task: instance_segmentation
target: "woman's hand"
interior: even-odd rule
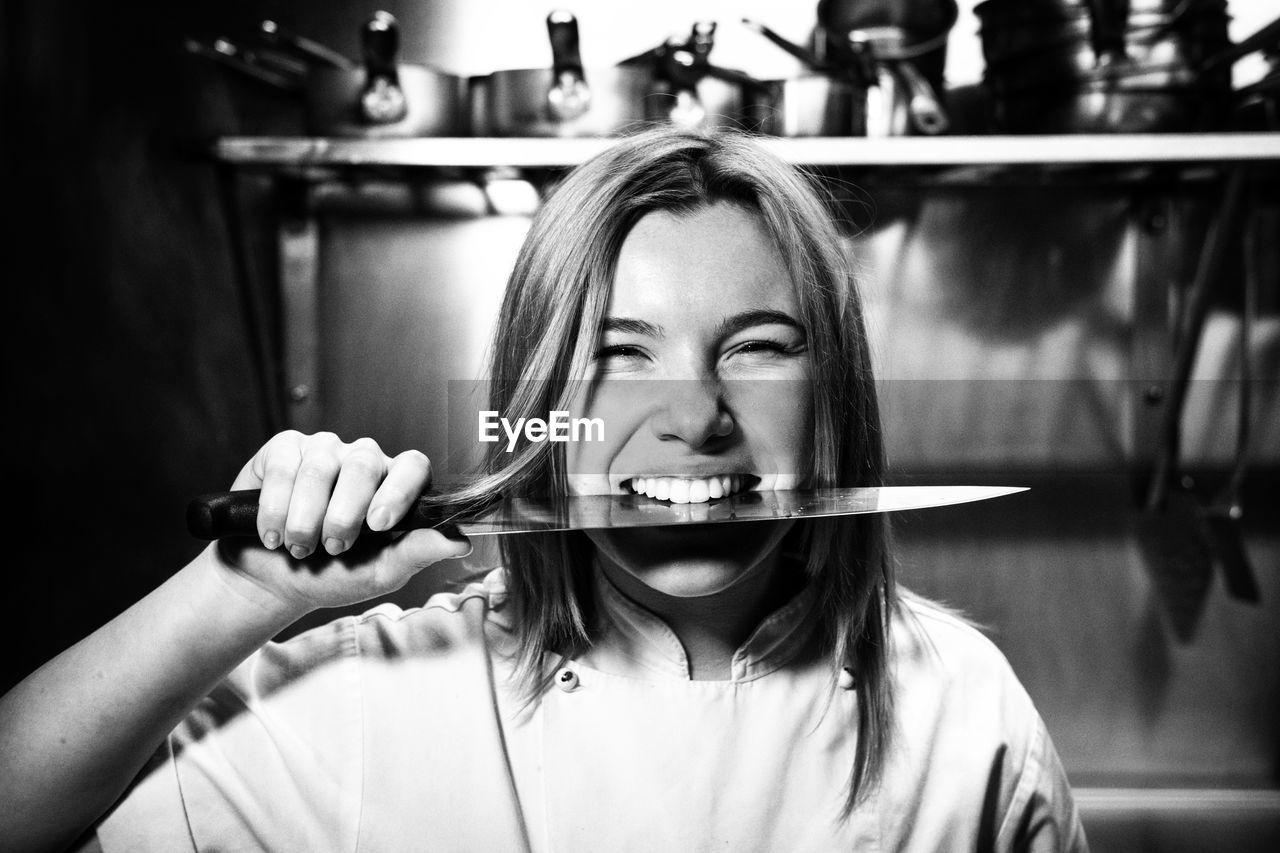
[[[393,458],[386,456],[376,442],[365,437],[347,444],[331,433],[308,435],[288,430],[271,438],[242,469],[232,489],[261,489],[257,525],[260,544],[243,540],[221,540],[208,553],[216,566],[226,571],[228,582],[272,609],[282,606],[304,613],[315,609],[356,603],[401,588],[413,575],[430,564],[470,553],[470,543],[464,538],[451,539],[434,530],[417,530],[401,535],[358,538],[364,523],[373,531],[386,531],[402,518],[431,482],[431,465],[426,455],[409,450]]]
[[[356,539],[363,522],[384,531],[401,518],[430,481],[430,463],[415,451],[388,459],[371,439],[345,444],[329,433],[306,436],[291,431],[272,438],[245,467],[234,483],[238,489],[261,487],[258,531],[266,547],[251,540],[213,542],[196,560],[102,628],[58,656],[0,698],[0,755],[6,756],[0,786],[0,849],[63,849],[119,798],[167,732],[238,663],[310,609],[357,602],[399,588],[418,570],[437,561],[466,554],[470,543],[429,530]]]

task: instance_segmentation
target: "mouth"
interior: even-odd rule
[[[750,474],[718,474],[704,477],[648,476],[631,478],[622,482],[621,487],[630,493],[676,504],[703,503],[731,496],[751,489],[760,482],[760,478]]]

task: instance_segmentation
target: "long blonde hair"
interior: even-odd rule
[[[812,485],[881,485],[884,466],[879,414],[859,296],[832,214],[811,180],[742,134],[658,129],[628,137],[570,173],[541,206],[510,276],[493,346],[489,408],[511,417],[547,417],[548,411],[570,409],[574,384],[586,375],[609,298],[620,247],[633,226],[651,211],[685,213],[723,201],[756,213],[773,238],[793,284],[812,356],[813,438]],[[832,663],[832,684],[843,666],[854,670],[858,693],[857,746],[846,805],[846,815],[880,776],[891,730],[892,701],[887,660],[888,620],[897,603],[883,514],[801,522],[792,534],[804,553],[804,572],[818,588],[820,637]],[[547,656],[575,656],[592,645],[592,546],[580,532],[503,537],[501,545],[521,648],[519,672],[532,699],[548,686]],[[495,448],[467,493],[478,500],[491,493],[564,494],[567,486],[562,444],[526,443],[511,454]]]

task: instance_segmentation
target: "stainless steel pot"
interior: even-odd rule
[[[552,52],[552,67],[504,70],[472,80],[470,98],[473,133],[484,136],[578,137],[602,136],[618,132],[645,119],[645,98],[651,89],[652,75],[647,69],[624,67],[584,68],[580,56],[578,24],[573,14],[555,10],[547,17],[547,30]]]
[[[1214,123],[1221,104],[1203,100],[1194,89],[1165,87],[1141,89],[1119,89],[1114,84],[1094,83],[1056,91],[1037,90],[1007,95],[995,100],[995,121],[1001,130],[1013,133],[1040,134],[1179,132]]]
[[[849,32],[850,50],[864,65],[872,79],[865,96],[865,135],[875,137],[907,135],[913,133],[935,135],[947,131],[949,122],[934,88],[916,66],[907,33],[899,27],[877,27]]]
[[[982,52],[988,67],[1050,50],[1056,51],[1086,48],[1091,51],[1090,60],[1095,59],[1092,20],[1086,13],[1075,17],[1043,24],[1021,24],[1009,22],[982,28]],[[1131,59],[1139,60],[1170,61],[1147,55],[1171,47],[1186,52],[1211,43],[1224,47],[1228,38],[1228,19],[1224,10],[1211,15],[1177,18],[1170,16],[1131,16],[1126,34],[1126,47]]]
[[[465,83],[461,78],[425,66],[398,62],[399,30],[394,17],[385,12],[377,12],[362,29],[363,66],[343,67],[331,64],[312,67],[304,78],[303,93],[309,133],[328,136],[372,138],[466,135],[465,115],[462,109]]]
[[[1243,55],[1276,42],[1280,35],[1280,22],[1274,22],[1240,43],[1232,46],[1226,31],[1227,18],[1215,0],[1193,4],[1182,3],[1166,16],[1166,20],[1151,27],[1134,27],[1144,20],[1130,14],[1117,44],[1110,29],[1099,38],[1099,7],[1109,5],[1101,0],[1088,4],[1049,0],[1029,1],[1026,7],[1077,8],[1077,20],[1064,17],[1049,26],[1003,19],[994,33],[983,29],[984,48],[988,54],[1008,54],[989,62],[983,85],[992,95],[996,129],[1013,133],[1148,132],[1205,130],[1220,126],[1226,115],[1231,93],[1231,64]],[[1021,27],[1026,32],[1023,41],[1005,36]],[[1078,19],[1081,14],[1087,23],[1087,34]],[[987,6],[1004,0],[987,0]]]
[[[793,78],[765,81],[758,87],[749,88],[749,127],[756,132],[785,137],[860,136],[865,134],[865,85],[856,85],[852,71],[832,66],[806,47],[790,41],[765,25],[749,19],[742,19],[744,24],[802,63],[809,73]]]
[[[813,74],[799,77],[764,82],[762,91],[752,102],[749,115],[752,129],[765,134],[787,137],[859,136],[865,135],[865,90],[855,88],[852,84],[826,75]]]

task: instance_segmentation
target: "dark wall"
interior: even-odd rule
[[[18,510],[10,513],[7,598],[22,643],[6,643],[4,687],[167,577],[196,551],[181,524],[185,498],[195,491],[225,484],[265,435],[264,409],[255,387],[224,217],[211,165],[192,153],[193,140],[264,125],[277,95],[233,92],[233,82],[180,51],[183,34],[205,32],[269,4],[210,2],[106,4],[56,0],[5,5],[3,159],[7,251],[3,260],[9,329],[5,336],[6,478]]]

